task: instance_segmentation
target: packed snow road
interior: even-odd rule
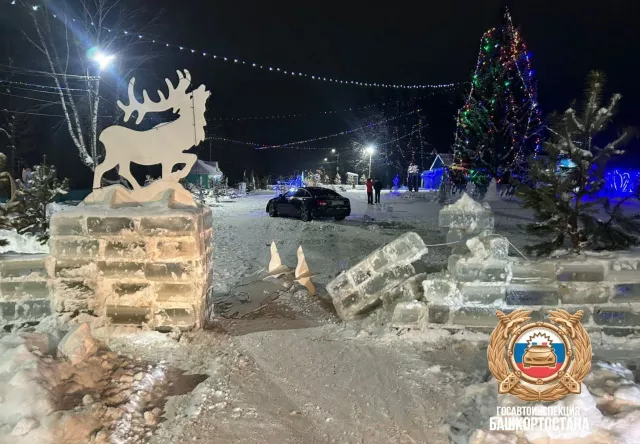
[[[416,231],[428,245],[445,243],[445,236],[438,227],[438,214],[443,205],[426,199],[408,198],[403,194],[383,193],[380,205],[367,205],[365,192],[351,191],[342,194],[351,200],[352,213],[346,220],[337,222],[332,219],[314,221],[307,223],[291,218],[270,218],[265,211],[266,205],[273,194],[252,194],[245,198],[214,204],[214,289],[217,298],[223,296],[243,279],[267,265],[269,260],[269,246],[272,241],[276,243],[283,261],[290,266],[295,266],[297,246],[302,246],[306,257],[315,275],[314,281],[323,286],[340,272],[354,265],[371,252],[406,231]],[[496,232],[505,235],[520,251],[525,242],[521,225],[530,221],[529,214],[513,202],[502,201],[492,204],[496,220]],[[429,248],[429,263],[436,269],[443,268],[452,247],[444,245]]]

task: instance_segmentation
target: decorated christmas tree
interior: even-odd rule
[[[482,169],[484,173],[493,177],[501,177],[505,171],[522,175],[522,170],[529,155],[540,150],[540,135],[542,128],[533,71],[531,67],[530,54],[518,30],[514,27],[509,11],[505,9],[503,25],[490,29],[482,36],[477,64],[471,83],[471,88],[464,105],[458,113],[454,147],[455,162],[459,165],[464,165],[472,169]]]
[[[625,153],[620,149],[627,137],[627,132],[599,146],[593,140],[606,141],[606,137],[598,136],[612,120],[620,95],[615,93],[606,106],[602,106],[602,93],[604,85],[604,75],[594,72],[589,75],[585,104],[580,112],[570,108],[562,114],[552,129],[552,139],[545,144],[545,155],[530,160],[529,178],[520,185],[518,192],[526,208],[531,208],[534,212],[537,222],[528,227],[528,231],[547,239],[528,250],[544,255],[568,246],[575,253],[585,249],[618,249],[637,244],[636,234],[640,232],[640,215],[624,214],[623,209],[629,210],[629,199],[638,200],[637,191],[622,198],[612,199],[605,194],[605,167],[611,157]],[[567,168],[561,168],[561,164],[571,165]]]

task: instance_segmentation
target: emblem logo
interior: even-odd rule
[[[488,350],[489,369],[499,383],[499,394],[510,393],[525,401],[556,401],[570,393],[577,394],[581,392],[581,382],[590,370],[592,349],[588,334],[580,322],[584,311],[580,310],[573,315],[563,310],[549,311],[549,319],[554,323],[544,322],[528,322],[531,311],[517,309],[507,315],[500,311],[495,312],[500,322],[491,334]]]

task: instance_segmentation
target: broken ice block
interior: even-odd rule
[[[419,235],[409,232],[399,237],[388,244],[376,250],[361,262],[337,277],[327,285],[327,290],[331,296],[338,315],[343,319],[352,319],[357,315],[362,313],[379,304],[386,291],[394,288],[413,276],[424,272],[426,267],[420,260],[428,251]]]
[[[446,205],[439,213],[439,226],[445,228],[454,228],[466,230],[479,230],[488,229],[492,230],[494,227],[494,217],[488,204],[482,204],[474,200],[465,193],[463,193],[462,197],[456,202],[450,205]]]
[[[427,315],[427,306],[424,302],[416,301],[415,300],[410,302],[401,302],[396,305],[393,313],[392,324],[398,326],[418,326]]]
[[[437,278],[427,279],[422,282],[424,293],[424,298],[429,304],[434,303],[439,303],[451,305],[458,305],[462,303],[462,299],[459,291],[454,281],[450,278],[446,278]]]
[[[473,257],[469,258],[462,258],[455,262],[454,268],[450,271],[458,281],[465,282],[471,282],[475,281],[486,282],[509,282],[511,279],[511,263],[507,260],[502,260],[490,258],[484,259],[479,259]]]
[[[482,241],[476,237],[466,240],[466,245],[470,252],[473,257],[482,259],[487,258],[489,254],[486,249]]]
[[[479,238],[488,254],[488,256],[497,259],[507,259],[509,252],[509,242],[507,238],[502,236],[495,235],[492,235]]]

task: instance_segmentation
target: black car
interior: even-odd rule
[[[289,190],[288,192],[270,200],[267,205],[266,210],[271,217],[284,216],[290,216],[299,217],[306,222],[313,220],[315,218],[332,217],[336,220],[342,220],[351,214],[350,200],[341,196],[333,190],[319,187],[302,187]]]

